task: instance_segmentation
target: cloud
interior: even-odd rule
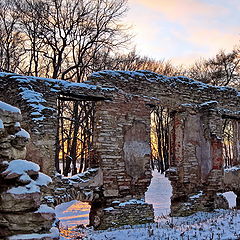
[[[219,29],[192,29],[191,34],[190,38],[189,36],[189,41],[202,46],[208,46],[209,48],[216,49],[224,49],[228,50],[232,49],[234,45],[238,42],[240,36],[238,32],[237,31],[233,31],[225,32],[227,31],[222,31]]]
[[[214,56],[220,49],[228,51],[231,51],[235,45],[239,43],[239,34],[237,34],[237,31],[233,31],[225,32],[220,29],[214,29],[199,28],[195,29],[190,29],[189,34],[181,35],[178,33],[175,34],[175,41],[179,43],[178,45],[172,46],[173,50],[170,57],[172,61],[178,64],[183,64],[188,65],[192,63],[200,58],[209,58]],[[165,53],[168,56],[167,49],[167,45]],[[177,46],[178,50],[173,48]]]
[[[227,9],[223,6],[212,1],[210,3],[199,0],[143,0],[131,0],[129,1],[133,4],[140,4],[146,8],[151,9],[153,10],[151,11],[156,11],[164,16],[168,19],[174,21],[178,21],[186,23],[190,20],[201,17],[202,18],[214,18],[217,16],[222,15],[227,13]]]
[[[237,10],[240,5],[240,0],[231,0],[226,2],[225,0],[137,0],[129,0],[130,6],[130,12],[127,21],[131,23],[136,34],[136,42],[138,48],[142,54],[159,59],[171,59],[175,62],[179,63],[188,64],[196,60],[201,57],[210,57],[215,55],[220,49],[224,49],[228,51],[232,49],[234,45],[238,44],[240,39],[240,29],[239,27],[240,17]]]

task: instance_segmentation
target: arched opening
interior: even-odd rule
[[[232,191],[227,191],[229,192],[224,192],[222,195],[225,197],[228,202],[229,206],[229,208],[235,208],[236,206],[236,201],[237,195]]]
[[[60,220],[59,225],[61,236],[65,239],[74,239],[74,236],[80,237],[84,237],[84,231],[81,235],[81,231],[78,230],[85,227],[89,224],[89,214],[91,206],[88,203],[75,200],[71,200],[73,201],[63,203],[55,207],[56,217]]]

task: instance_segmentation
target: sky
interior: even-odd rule
[[[240,0],[128,0],[129,10],[126,19],[127,23],[132,26],[132,31],[135,36],[132,43],[136,46],[137,52],[143,55],[154,58],[158,60],[163,59],[170,60],[176,64],[188,65],[202,57],[207,58],[214,56],[221,49],[227,51],[231,51],[235,45],[240,44]]]

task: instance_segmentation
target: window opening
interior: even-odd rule
[[[234,158],[233,153],[234,149],[234,138],[233,134],[234,132],[233,121],[230,119],[224,119],[223,130],[223,151],[224,165],[226,168],[234,165]]]
[[[56,150],[55,163],[57,171],[66,176],[72,175],[83,172],[89,167],[90,161],[90,156],[92,148],[93,142],[93,134],[94,112],[95,101],[79,100],[64,96],[60,96],[58,100],[58,127],[57,146]]]
[[[159,106],[155,106],[151,114],[151,151],[152,149],[151,161],[152,169],[156,168],[158,171],[162,173],[166,171],[169,167],[169,155],[170,150],[169,145],[170,147],[169,140],[169,133],[170,117],[170,113],[169,109]]]

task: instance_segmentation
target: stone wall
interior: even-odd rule
[[[58,123],[57,118],[58,111],[57,104],[57,100],[61,95],[75,100],[88,99],[98,100],[108,98],[111,96],[111,89],[106,89],[96,88],[96,86],[80,83],[80,84],[59,80],[33,77],[17,75],[17,74],[0,73],[0,100],[1,100],[18,107],[22,112],[23,121],[22,125],[31,135],[31,139],[27,149],[27,154],[26,159],[34,162],[40,165],[41,171],[49,175],[53,176],[55,171],[55,166],[54,162],[56,150],[57,126]]]
[[[213,86],[184,77],[168,77],[144,70],[132,72],[128,71],[109,71],[107,70],[94,73],[89,76],[87,83],[96,85],[100,87],[114,87],[130,95],[136,95],[149,100],[153,104],[157,104],[172,109],[184,104],[200,104],[211,101],[215,101],[218,102],[219,108],[225,108],[229,111],[225,112],[230,115],[231,111],[239,111],[238,107],[240,102],[240,96],[237,90],[229,87],[223,87]]]
[[[99,160],[103,175],[103,194],[106,199],[110,197],[110,201],[120,198],[135,198],[139,199],[144,198],[144,194],[151,181],[150,158],[151,151],[150,148],[150,108],[140,97],[129,97],[120,94],[111,101],[98,102],[96,106],[96,126],[94,134],[94,147]]]
[[[92,211],[101,217],[103,225],[105,227],[105,219],[117,219],[122,222],[129,221],[122,208],[115,208],[115,201],[120,201],[120,204],[134,199],[138,201],[142,200],[151,180],[150,161],[150,118],[151,106],[159,105],[168,108],[172,111],[171,148],[171,167],[168,174],[173,186],[172,209],[172,214],[179,215],[185,215],[200,210],[211,210],[220,205],[226,207],[225,200],[218,193],[224,191],[222,147],[222,122],[225,117],[239,121],[240,117],[239,105],[240,101],[240,95],[234,88],[210,86],[184,77],[167,77],[147,71],[128,72],[124,71],[102,71],[91,75],[85,84],[76,84],[58,80],[27,77],[11,74],[0,75],[0,90],[5,92],[1,98],[22,108],[24,121],[28,121],[27,128],[30,132],[33,140],[30,144],[28,150],[28,157],[34,156],[33,160],[40,164],[43,171],[51,174],[54,170],[54,160],[56,131],[57,99],[62,96],[80,100],[84,99],[97,101],[94,134],[94,161],[101,171],[102,181],[99,187],[99,198],[92,198]],[[140,222],[148,222],[153,220],[152,207],[146,204],[141,204],[141,213],[145,209],[147,214]],[[239,138],[238,129],[236,134],[235,164],[239,164]],[[132,216],[138,216],[138,204],[130,209]],[[71,193],[71,186],[67,189]],[[114,208],[109,212],[107,208]],[[236,129],[239,127],[236,122]],[[64,184],[61,179],[60,184]],[[96,219],[92,218],[94,223]]]
[[[43,189],[44,195],[41,201],[48,205],[54,207],[62,203],[71,201],[76,200],[84,202],[88,202],[90,203],[99,199],[102,197],[102,193],[101,189],[102,185],[102,172],[100,168],[91,168],[82,173],[78,174],[71,177],[65,177],[60,174],[56,174],[53,178],[53,182],[47,186],[48,188]]]
[[[20,122],[22,118],[20,110],[17,108],[0,101],[0,187],[0,239],[9,239],[13,236],[14,239],[59,239],[59,233],[57,228],[52,228],[55,218],[55,214],[54,209],[50,208],[46,205],[41,205],[41,188],[45,186],[52,181],[50,177],[38,171],[41,170],[37,164],[24,160],[26,153],[26,146],[30,139],[30,136],[28,132],[21,128]]]
[[[114,201],[111,207],[103,207],[99,208],[99,207],[92,206],[90,214],[90,225],[94,226],[95,229],[107,229],[113,227],[117,227],[125,225],[132,225],[141,224],[152,223],[154,218],[153,210],[153,206],[150,204],[148,204],[141,200],[132,199],[126,202]]]
[[[115,227],[127,224],[139,224],[153,222],[154,218],[153,209],[151,203],[122,205],[124,201],[135,199],[139,200],[144,199],[146,192],[151,180],[150,157],[151,152],[150,145],[150,108],[145,101],[137,96],[133,97],[123,94],[116,94],[112,101],[97,102],[96,107],[94,141],[94,148],[103,176],[103,183],[102,187],[103,195],[100,199],[93,201],[90,214],[90,224],[99,229],[105,229],[111,227]],[[117,201],[122,206],[114,206]]]
[[[172,214],[175,215],[186,215],[191,214],[197,210],[205,211],[209,211],[215,208],[220,200],[218,193],[223,190],[223,174],[222,137],[222,119],[218,112],[212,108],[214,106],[205,104],[189,108],[183,108],[173,113],[172,121],[171,140],[171,167],[168,171],[168,175],[173,187],[173,193],[171,206]],[[192,196],[198,196],[201,191],[201,197],[197,198]],[[222,206],[226,207],[226,204]]]
[[[196,211],[209,211],[219,207],[227,208],[227,203],[223,196],[218,194],[224,190],[223,177],[222,130],[223,118],[229,118],[240,119],[239,109],[238,107],[240,98],[238,92],[232,88],[211,86],[183,77],[168,77],[145,71],[130,72],[118,71],[103,71],[90,75],[88,82],[103,87],[115,87],[119,89],[129,96],[133,97],[138,96],[145,100],[145,104],[152,105],[158,105],[169,108],[172,112],[172,124],[170,147],[171,151],[170,156],[171,166],[168,175],[173,187],[173,192],[171,209],[173,215],[189,215]],[[201,197],[196,197],[200,193]]]

